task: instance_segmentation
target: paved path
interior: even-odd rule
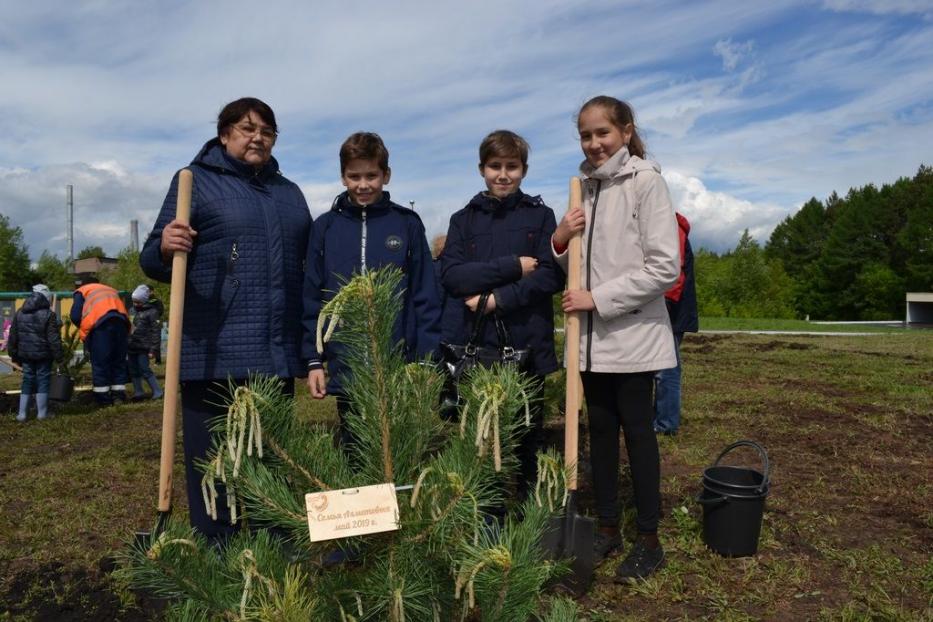
[[[700,334],[741,334],[764,335],[779,335],[802,336],[880,336],[892,334],[884,332],[847,332],[837,331],[833,332],[825,331],[793,331],[771,330],[699,330]]]

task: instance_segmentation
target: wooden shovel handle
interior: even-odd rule
[[[566,377],[565,400],[565,438],[564,457],[569,471],[568,490],[577,490],[577,466],[578,450],[579,412],[581,401],[580,362],[580,321],[579,312],[565,313],[565,335]],[[582,253],[582,231],[574,234],[569,241],[568,253],[567,290],[580,289],[581,283]],[[569,206],[568,211],[582,206],[582,187],[579,177],[572,177],[570,181]]]
[[[181,344],[188,252],[175,251],[173,256],[170,295],[168,338],[164,392],[158,510],[166,513],[171,507],[174,457],[176,441],[176,427],[179,393],[179,379]],[[176,213],[175,219],[187,225],[190,220],[190,216],[193,176],[191,170],[183,169],[178,174]]]

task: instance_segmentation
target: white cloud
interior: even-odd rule
[[[308,204],[313,217],[316,218],[330,209],[333,203],[334,198],[344,190],[342,184],[338,182],[332,183],[316,183],[303,184],[300,186],[303,193]]]
[[[744,230],[748,229],[750,234],[764,245],[774,227],[786,214],[786,208],[773,204],[753,202],[737,198],[726,193],[710,191],[699,178],[668,170],[663,175],[668,184],[675,209],[683,214],[691,223],[690,237],[694,248],[704,248],[720,252],[733,248]]]
[[[824,6],[830,10],[839,11],[865,12],[876,14],[917,14],[930,15],[933,11],[933,7],[928,0],[824,0]]]
[[[44,249],[63,258],[67,255],[66,185],[74,185],[74,245],[75,253],[88,246],[99,245],[112,256],[130,244],[130,219],[139,220],[141,242],[152,226],[168,185],[155,177],[126,172],[116,161],[101,165],[74,164],[49,166],[36,169],[0,169],[0,206],[15,226],[20,226],[31,257],[37,258]]]
[[[730,39],[719,39],[713,47],[713,54],[722,58],[723,69],[730,72],[735,70],[740,63],[754,50],[754,42],[750,40],[743,43],[735,43]]]

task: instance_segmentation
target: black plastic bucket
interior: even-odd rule
[[[66,402],[70,400],[73,394],[74,384],[72,379],[67,375],[60,373],[53,373],[50,378],[49,393],[49,399],[55,401]]]
[[[713,464],[703,472],[703,491],[696,500],[703,505],[703,538],[707,546],[716,553],[729,557],[740,557],[754,555],[757,551],[765,503],[770,483],[769,478],[770,468],[766,450],[752,441],[740,440],[724,449]],[[761,455],[763,472],[746,467],[719,465],[720,461],[731,451],[742,446],[753,448]]]

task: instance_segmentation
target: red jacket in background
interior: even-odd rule
[[[686,244],[690,229],[689,221],[680,212],[675,212],[678,225],[679,243],[681,269],[680,274],[675,284],[665,293],[665,297],[670,300],[675,302],[679,302],[683,293],[683,290],[686,277],[685,271],[686,257]]]

